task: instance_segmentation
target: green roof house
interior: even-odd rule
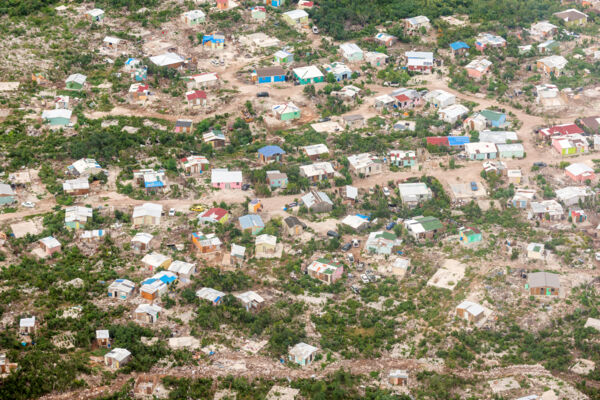
[[[443,231],[444,227],[440,220],[432,216],[419,216],[412,219],[405,220],[404,224],[410,235],[411,235],[416,239],[428,239],[432,238],[437,234]]]
[[[492,126],[493,127],[500,127],[506,123],[506,115],[503,113],[497,111],[489,110],[483,110],[478,113],[481,115],[486,119],[487,124]]]

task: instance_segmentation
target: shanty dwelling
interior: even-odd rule
[[[76,230],[84,228],[88,220],[92,219],[93,215],[93,211],[91,208],[78,206],[72,206],[65,209],[65,225],[67,228]]]
[[[288,184],[288,179],[287,174],[283,173],[278,170],[266,171],[266,179],[268,184],[272,190],[279,188],[286,188]]]
[[[408,51],[405,54],[406,61],[405,68],[410,71],[416,72],[431,73],[433,69],[434,63],[434,57],[432,52]]]
[[[148,192],[156,192],[162,190],[165,186],[165,170],[158,170],[158,171],[148,168],[150,169],[133,170],[133,176],[134,180]]]
[[[391,370],[389,373],[388,380],[389,384],[399,386],[407,386],[408,384],[408,372],[405,370],[395,369],[397,370]]]
[[[111,347],[111,343],[110,339],[109,330],[96,330],[96,344],[100,347],[105,348],[109,348]]]
[[[216,87],[220,85],[219,75],[215,72],[206,72],[204,73],[196,74],[191,76],[185,77],[183,79],[186,83],[187,90],[199,89],[203,89],[211,87]]]
[[[451,52],[452,50],[452,55],[455,57],[459,55],[462,55],[468,52],[470,48],[470,46],[464,42],[460,41],[458,41],[450,44]]]
[[[16,202],[16,194],[15,192],[9,184],[0,183],[0,205],[4,205],[9,204]]]
[[[264,229],[265,225],[260,215],[256,214],[249,214],[239,217],[238,220],[240,229],[243,232],[250,232],[253,236],[257,235]]]
[[[202,43],[203,48],[207,48],[213,50],[220,50],[224,49],[225,45],[225,37],[224,33],[220,32],[214,32],[211,34],[206,34],[203,36]]]
[[[296,237],[302,234],[305,226],[305,224],[300,221],[297,217],[293,216],[287,216],[283,221],[283,227],[285,234],[292,237]]]
[[[311,190],[300,198],[300,202],[310,211],[314,213],[319,213],[330,212],[333,208],[333,203],[329,197],[325,192],[313,190]]]
[[[246,291],[248,292],[241,293],[233,296],[240,301],[242,305],[248,312],[252,311],[259,310],[265,305],[265,300],[260,295],[253,291]]]
[[[132,281],[125,279],[116,279],[108,288],[108,297],[112,298],[116,298],[124,300],[130,297],[134,293],[135,289],[135,285]]]
[[[467,71],[467,75],[471,78],[478,80],[484,76],[491,70],[493,63],[486,59],[475,59],[465,66],[465,70]]]
[[[121,39],[116,37],[110,36],[106,36],[103,40],[102,44],[105,49],[110,50],[118,50],[119,46],[124,40]]]
[[[303,342],[300,342],[292,347],[289,351],[288,356],[289,361],[293,362],[302,366],[305,366],[311,364],[315,357],[319,349]]]
[[[39,240],[40,246],[40,247],[46,256],[53,256],[51,255],[57,252],[60,252],[61,248],[61,245],[59,241],[53,237],[52,236],[48,236]]]
[[[402,151],[404,150],[390,150],[389,155],[390,164],[396,166],[400,168],[416,166],[417,162],[416,152],[412,150]]]
[[[180,159],[180,165],[186,175],[191,175],[200,174],[210,169],[210,163],[206,157],[197,155],[193,155]]]
[[[459,229],[459,241],[463,244],[469,244],[479,242],[482,240],[482,235],[480,230],[476,228],[470,227],[464,227]]]
[[[276,8],[281,6],[285,4],[285,0],[264,0],[264,4],[268,4]]]
[[[314,160],[318,159],[322,156],[329,156],[329,151],[328,147],[324,144],[313,144],[315,145],[310,145],[302,147],[302,151],[303,150],[305,155],[314,161]]]
[[[171,257],[156,252],[152,252],[144,256],[141,261],[144,267],[148,269],[149,271],[153,271],[160,268],[167,269],[172,261]]]
[[[145,203],[142,205],[134,207],[132,218],[132,224],[134,227],[138,227],[142,225],[160,225],[163,207],[161,204]]]
[[[468,108],[461,104],[454,104],[452,105],[438,110],[438,114],[440,119],[451,124],[457,123],[462,117],[468,114],[469,110]]]
[[[509,184],[513,184],[518,185],[521,183],[522,177],[522,173],[520,169],[510,169],[512,170],[507,170],[506,176],[507,176]]]
[[[185,93],[185,95],[188,106],[195,107],[200,106],[205,107],[207,104],[207,93],[202,90],[195,89]]]
[[[546,254],[545,249],[545,245],[541,243],[529,243],[527,247],[527,252],[526,254],[528,259],[541,260],[545,260]]]
[[[169,271],[164,271],[164,270],[157,273],[151,277],[147,279],[141,283],[140,292],[141,297],[147,300],[152,301],[158,298],[165,293],[166,293],[170,284],[177,280],[177,275]]]
[[[65,86],[67,90],[73,90],[78,91],[83,89],[86,82],[87,78],[86,76],[82,74],[77,73],[69,76],[65,81]]]
[[[102,238],[106,237],[108,233],[107,231],[102,229],[97,229],[99,230],[85,230],[81,231],[80,236],[79,236],[82,242],[86,242],[91,243],[97,241]]]
[[[135,321],[145,323],[149,323],[151,324],[157,321],[159,317],[159,315],[162,310],[160,306],[149,304],[140,304],[134,311],[133,316]]]
[[[482,114],[476,114],[482,117],[484,124],[484,126],[480,129],[470,126],[471,130],[475,130],[479,131],[479,141],[484,142],[488,142],[498,144],[505,144],[518,141],[519,139],[517,133],[513,131],[493,131],[484,129],[487,125],[488,121]]]
[[[397,37],[387,33],[383,32],[380,32],[375,35],[375,41],[387,47],[393,46],[398,40],[398,38]]]
[[[190,11],[184,12],[181,17],[182,22],[190,27],[193,27],[204,23],[206,18],[206,16],[204,12],[200,10],[192,10]]]
[[[263,208],[262,202],[258,199],[253,199],[249,201],[248,206],[248,213],[253,214],[259,213]]]
[[[105,365],[113,369],[117,369],[125,365],[130,361],[131,357],[131,353],[127,350],[123,348],[115,348],[104,356]]]
[[[193,125],[193,121],[191,120],[177,120],[175,124],[174,131],[176,133],[191,133],[192,131]]]
[[[66,180],[63,184],[63,190],[66,194],[74,196],[84,195],[90,193],[90,187],[88,179],[84,178],[79,178],[75,179]]]
[[[261,234],[256,237],[255,242],[255,253],[264,255],[275,254],[277,249],[277,239],[275,236],[267,234]]]
[[[274,62],[277,64],[289,64],[293,62],[294,60],[294,56],[291,52],[283,50],[278,50],[274,55]]]
[[[225,189],[241,189],[243,180],[242,171],[229,171],[228,169],[216,168],[211,169],[211,183],[214,188]]]
[[[342,119],[346,128],[351,130],[356,129],[360,129],[364,127],[365,123],[365,119],[363,115],[357,114],[353,114],[351,115],[346,115],[342,117]]]
[[[35,316],[32,317],[24,318],[20,318],[19,327],[19,334],[23,336],[35,334],[38,325]]]
[[[423,29],[428,30],[431,26],[430,21],[428,17],[422,15],[414,17],[404,19],[404,28],[411,34]]]
[[[433,90],[424,95],[424,100],[432,105],[436,108],[442,109],[450,106],[456,103],[456,96],[450,93],[443,90]]]
[[[570,186],[556,190],[556,197],[560,202],[566,206],[570,206],[577,205],[581,202],[585,202],[589,199],[594,199],[595,194],[590,188],[583,186]]]
[[[195,264],[182,261],[178,260],[174,260],[168,268],[168,271],[176,274],[178,278],[181,282],[186,283],[190,281],[192,276],[196,273],[196,266]]]
[[[226,142],[226,138],[224,134],[220,131],[216,130],[211,130],[211,131],[204,134],[203,135],[203,142],[208,144],[215,149],[221,148],[225,146]]]
[[[201,255],[213,255],[221,251],[222,245],[222,241],[214,233],[206,234],[199,232],[192,232],[192,242],[195,246],[198,254]]]
[[[269,145],[258,149],[258,158],[261,163],[266,164],[272,162],[281,162],[286,152],[280,147],[276,145]]]
[[[484,52],[486,48],[501,48],[506,47],[507,43],[505,39],[500,36],[495,35],[488,33],[480,33],[476,38],[475,45],[476,49],[481,52]]]
[[[214,223],[218,223],[225,224],[229,219],[230,215],[228,211],[222,208],[212,208],[205,211],[198,216],[198,220],[200,224]]]
[[[387,65],[389,57],[387,54],[378,52],[374,52],[368,51],[367,53],[366,51],[364,57],[366,62],[373,67],[377,68],[378,67],[384,67]]]
[[[159,67],[164,67],[176,69],[182,67],[185,63],[185,59],[177,54],[172,52],[168,52],[163,54],[151,57],[149,59],[152,63]]]
[[[359,199],[358,192],[358,188],[349,185],[345,185],[337,189],[337,192],[342,199],[343,204],[354,204],[358,203]]]
[[[204,287],[196,291],[196,296],[203,300],[209,301],[213,305],[215,306],[220,304],[222,300],[225,295],[225,293],[219,291],[212,288]]]
[[[306,269],[309,276],[327,284],[332,284],[341,278],[344,270],[343,265],[325,258],[321,258],[312,262]]]
[[[365,249],[370,253],[382,255],[391,255],[394,250],[397,249],[401,242],[394,233],[385,231],[376,231],[370,233],[368,238],[365,244]]]
[[[236,244],[232,244],[231,246],[230,257],[230,261],[231,265],[239,265],[243,264],[245,257],[245,251],[246,251],[245,247]]]
[[[467,321],[470,323],[477,323],[485,316],[484,309],[481,305],[470,301],[464,301],[458,305],[455,310],[458,317]]]
[[[551,200],[545,200],[538,202],[531,202],[530,207],[528,214],[528,219],[536,219],[544,221],[555,221],[560,220],[564,218],[564,211],[562,205],[552,198]]]
[[[141,253],[151,249],[152,247],[152,243],[153,235],[149,233],[142,232],[138,232],[131,240],[131,246],[132,250],[136,253]]]
[[[92,22],[102,22],[103,19],[105,14],[103,10],[98,8],[94,8],[94,9],[87,11],[85,15],[87,19],[91,21]]]
[[[558,296],[560,291],[560,282],[559,275],[554,273],[546,272],[534,272],[528,274],[528,283],[526,287],[529,291],[530,295],[553,296]]]

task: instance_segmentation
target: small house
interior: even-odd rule
[[[397,37],[387,33],[383,32],[379,32],[374,37],[376,42],[383,45],[387,47],[393,46],[398,40],[398,38]]]
[[[0,205],[3,205],[15,203],[17,199],[16,194],[11,185],[3,183],[0,183]]]
[[[408,71],[418,72],[431,73],[434,65],[434,58],[432,52],[408,51],[405,54],[406,62],[405,66]]]
[[[551,39],[543,42],[537,45],[538,53],[542,54],[546,54],[554,52],[554,51],[559,49],[559,42]]]
[[[104,359],[105,365],[111,368],[116,369],[121,368],[119,367],[126,365],[130,361],[131,357],[131,353],[127,350],[123,348],[116,348],[104,355]]]
[[[567,59],[560,55],[551,55],[538,60],[537,63],[537,69],[547,75],[557,77],[561,76],[562,72],[568,63]]]
[[[431,26],[429,18],[421,15],[416,17],[406,18],[404,21],[404,27],[406,31],[410,34],[414,33],[423,29],[428,30]]]
[[[94,159],[88,158],[84,158],[78,160],[71,165],[67,167],[67,173],[74,176],[86,176],[95,175],[103,171],[101,165]]]
[[[19,334],[22,335],[31,335],[35,333],[37,328],[37,324],[35,315],[34,317],[22,318],[20,319],[19,326]]]
[[[132,225],[136,227],[144,225],[160,225],[163,208],[162,204],[147,203],[142,204],[142,205],[134,207],[132,217]]]
[[[192,243],[194,244],[199,255],[212,255],[221,251],[222,245],[222,241],[214,233],[206,234],[199,232],[192,232]]]
[[[475,46],[478,51],[483,52],[488,48],[501,48],[506,47],[507,43],[505,39],[499,36],[488,33],[481,33],[476,37]]]
[[[274,235],[262,234],[256,237],[255,242],[255,254],[274,254],[277,249],[277,239]]]
[[[54,99],[55,105],[55,109],[69,109],[69,107],[70,97],[65,95],[59,95]]]
[[[287,153],[280,147],[276,145],[269,145],[258,149],[258,158],[261,163],[266,164],[272,162],[280,162],[283,160],[283,156]]]
[[[194,107],[199,106],[205,107],[207,104],[207,93],[202,90],[194,89],[185,93],[185,96],[188,106]]]
[[[307,157],[314,161],[314,160],[318,159],[323,155],[329,155],[329,151],[328,147],[324,144],[312,144],[314,145],[310,145],[302,147],[302,149]]]
[[[65,209],[65,226],[70,229],[74,229],[76,230],[84,228],[88,220],[93,219],[93,212],[92,208],[79,206],[70,206]]]
[[[571,209],[569,212],[569,217],[573,223],[581,223],[587,221],[587,215],[585,211],[583,209],[579,208],[574,208],[576,209]]]
[[[596,177],[595,173],[593,169],[587,165],[582,163],[575,163],[570,165],[565,168],[565,174],[571,179],[577,182],[582,183],[588,180],[594,180]]]
[[[51,110],[44,110],[41,117],[43,121],[48,122],[52,126],[65,126],[70,124],[72,114],[72,110],[62,109],[53,109]]]
[[[302,366],[305,366],[311,364],[315,357],[318,350],[318,348],[310,345],[303,342],[301,342],[290,348],[288,357],[289,361],[293,362]]]
[[[445,122],[452,124],[454,124],[459,121],[462,117],[468,114],[469,110],[467,107],[461,104],[454,104],[452,105],[438,110],[438,114],[441,119]]]
[[[176,69],[181,67],[185,64],[185,59],[177,54],[172,52],[168,52],[160,55],[150,57],[149,59],[155,66]]]
[[[469,301],[463,301],[457,306],[455,310],[456,314],[459,318],[463,319],[471,323],[476,323],[480,321],[485,315],[485,309],[480,305],[476,303]]]
[[[300,166],[300,175],[308,179],[312,182],[317,182],[333,178],[335,170],[330,162],[326,162],[325,161],[308,165]]]
[[[520,143],[509,143],[505,144],[496,144],[498,158],[502,158],[506,159],[525,158],[525,151],[524,146]]]
[[[511,169],[506,171],[509,184],[519,185],[521,183],[522,177],[522,173],[520,169]]]
[[[215,72],[206,72],[197,74],[184,78],[188,90],[197,89],[202,89],[215,87],[220,84],[219,75]]]
[[[256,214],[262,211],[263,207],[262,202],[258,199],[253,199],[249,201],[248,206],[248,213],[252,214]]]
[[[212,187],[222,189],[241,189],[243,181],[242,171],[229,171],[228,169],[214,168],[211,171],[211,183]]]
[[[552,198],[551,200],[545,200],[538,202],[531,202],[530,206],[530,210],[528,213],[528,218],[531,219],[546,220],[551,221],[560,220],[564,218],[564,211],[562,205]]]
[[[207,48],[213,50],[220,50],[224,49],[225,45],[225,35],[220,32],[213,32],[212,34],[203,36],[202,43],[203,48]]]
[[[468,159],[473,160],[480,160],[493,159],[497,158],[497,148],[495,144],[486,142],[477,142],[473,143],[469,143],[465,144],[465,153]]]
[[[539,260],[544,260],[546,255],[545,249],[545,245],[541,243],[529,243],[527,247],[527,257],[528,259]]]
[[[297,217],[293,216],[289,216],[283,219],[283,226],[285,234],[292,237],[297,237],[301,235],[305,226],[305,224],[300,221]]]
[[[278,170],[272,170],[266,172],[266,177],[267,183],[272,190],[279,188],[286,188],[288,184],[288,179],[287,174],[283,173]]]
[[[138,232],[131,240],[131,248],[135,253],[139,253],[144,252],[151,249],[153,236],[149,233],[142,232]]]
[[[355,62],[362,61],[364,57],[364,54],[361,48],[354,43],[344,43],[339,46],[342,57],[351,62]]]
[[[161,306],[150,304],[140,304],[134,311],[133,316],[135,321],[145,323],[150,323],[150,324],[154,323],[158,320],[160,313],[162,310]]]
[[[174,131],[176,133],[190,133],[192,132],[193,122],[192,120],[177,120],[175,124]]]
[[[92,22],[102,22],[103,19],[105,14],[103,10],[98,8],[93,9],[86,12],[86,18],[90,20]]]
[[[144,267],[148,269],[149,271],[153,271],[159,269],[159,268],[166,269],[168,268],[172,261],[172,258],[157,252],[153,252],[144,256],[141,261]]]
[[[117,50],[119,46],[123,41],[122,39],[116,37],[110,36],[106,36],[103,40],[103,47],[109,50]]]
[[[313,84],[323,82],[325,77],[321,71],[317,67],[313,66],[307,66],[303,67],[299,67],[292,70],[294,78],[298,81],[300,85]]]
[[[459,241],[463,244],[469,244],[479,242],[481,242],[482,238],[482,234],[480,230],[476,228],[472,227],[464,227],[459,229]]]
[[[358,188],[353,186],[347,185],[338,188],[338,193],[342,199],[343,204],[353,204],[358,203],[359,199],[358,192]]]
[[[287,121],[301,118],[301,110],[293,102],[289,102],[286,104],[280,104],[272,106],[272,110],[273,114],[278,120],[283,121]]]
[[[210,169],[210,163],[208,159],[204,156],[196,155],[190,155],[192,156],[185,157],[179,160],[181,169],[183,170],[186,175],[191,175],[200,174]]]
[[[390,385],[403,386],[407,386],[408,384],[408,374],[406,370],[405,370],[396,369],[389,372],[388,381]]]
[[[359,232],[364,230],[369,227],[369,219],[364,216],[356,214],[358,215],[347,215],[341,222],[341,224]]]
[[[110,339],[109,330],[96,330],[96,343],[98,347],[109,348],[111,347]]]
[[[248,312],[261,309],[264,306],[265,302],[264,298],[263,298],[254,291],[246,291],[248,292],[241,293],[233,296],[240,301],[242,305]]]
[[[79,236],[82,241],[82,242],[86,242],[90,243],[96,241],[107,236],[108,231],[102,229],[98,229],[94,230],[85,230],[81,231],[80,236]]]
[[[589,144],[587,140],[584,136],[577,134],[565,136],[558,136],[551,138],[552,146],[555,151],[559,154],[563,156],[582,154],[589,152]]]
[[[86,82],[87,78],[85,75],[78,73],[74,74],[72,74],[68,77],[67,78],[65,82],[66,89],[79,91],[79,90],[83,89],[84,86]]]
[[[308,18],[309,16],[307,12],[301,9],[296,9],[294,10],[288,11],[282,14],[283,20],[291,26],[293,27],[300,26],[304,26],[308,24]]]
[[[252,19],[259,21],[265,20],[266,18],[266,10],[264,6],[256,6],[251,9],[251,15]]]
[[[181,17],[182,22],[190,27],[193,27],[205,23],[206,19],[206,14],[201,10],[198,9],[189,11],[183,13]]]
[[[402,183],[397,186],[399,195],[403,204],[409,208],[413,208],[425,201],[427,201],[433,198],[433,193],[431,189],[427,187],[426,183],[422,182],[415,182],[413,183]]]
[[[52,236],[48,236],[39,240],[41,250],[43,251],[46,256],[50,256],[56,252],[60,252],[61,248],[61,245],[59,241],[53,237]]]
[[[130,297],[134,293],[135,289],[135,285],[132,281],[125,279],[117,279],[109,285],[107,293],[110,298],[116,298],[124,300]]]
[[[224,224],[228,221],[230,214],[226,209],[220,208],[211,208],[198,215],[198,222],[202,224],[211,223],[219,223]]]
[[[346,128],[350,130],[359,129],[363,128],[365,124],[365,119],[363,115],[359,114],[353,114],[349,115],[346,115],[342,116],[342,119]],[[377,109],[377,104],[376,107]]]
[[[294,56],[291,52],[283,50],[278,50],[274,55],[274,62],[277,64],[289,64],[293,62],[294,60]]]
[[[412,150],[402,151],[404,150],[390,150],[389,155],[389,160],[390,164],[401,168],[408,167],[412,167],[417,165],[417,161],[416,152]]]
[[[203,300],[209,301],[213,305],[219,305],[226,294],[222,292],[208,287],[204,287],[196,291],[196,296]]]
[[[338,82],[351,78],[353,73],[351,69],[344,64],[339,62],[334,62],[330,64],[325,64],[322,66],[325,71],[327,75],[332,74],[335,80]]]
[[[517,133],[513,131],[499,131],[483,130],[479,130],[479,141],[484,142],[488,142],[498,144],[504,144],[513,142],[517,142],[519,139]],[[482,116],[486,125],[487,125],[487,120]]]
[[[238,220],[240,228],[243,232],[249,232],[256,237],[259,233],[263,230],[265,226],[263,221],[259,214],[249,214],[247,215],[241,216]]]
[[[548,141],[550,141],[553,137],[558,136],[583,135],[586,132],[577,125],[573,123],[569,123],[565,124],[557,125],[546,128],[541,129],[539,132],[541,139]]]
[[[383,172],[382,163],[380,159],[374,156],[369,153],[363,153],[359,154],[353,155],[347,157],[348,163],[349,161],[350,171],[357,176],[362,176],[366,177],[379,174]]]
[[[387,54],[379,52],[371,51],[367,51],[369,52],[365,52],[364,57],[366,62],[373,67],[377,68],[386,66],[388,61],[389,57]]]
[[[468,76],[477,80],[481,79],[484,76],[490,71],[492,66],[492,62],[486,59],[475,59],[465,66],[466,71]]]
[[[232,244],[231,246],[230,257],[230,263],[233,265],[238,265],[242,264],[245,258],[245,251],[246,251],[245,247],[236,244]]]
[[[587,24],[588,15],[578,10],[572,8],[563,11],[554,13],[553,15],[564,22],[568,26],[582,26]]]
[[[67,180],[62,184],[64,192],[69,195],[76,196],[88,194],[90,191],[90,187],[88,179],[84,177],[80,178]]]
[[[569,187],[562,188],[555,191],[557,200],[558,200],[566,206],[571,206],[580,204],[580,202],[585,202],[589,199],[593,199],[595,196],[595,192],[588,187],[582,186],[567,186]]]
[[[534,272],[528,274],[528,283],[526,288],[528,288],[530,295],[554,296],[558,296],[560,291],[560,282],[559,275],[554,273],[546,272]]]
[[[442,109],[450,106],[456,103],[456,96],[450,93],[443,90],[433,90],[424,95],[424,100],[432,105],[436,108]]]
[[[530,35],[538,40],[542,40],[550,38],[558,32],[558,27],[555,25],[547,21],[541,21],[536,23],[532,24],[529,30]]]
[[[308,210],[315,213],[319,213],[330,212],[333,208],[333,203],[326,193],[320,191],[312,190],[307,193],[301,197],[300,201]]]
[[[394,233],[385,231],[376,231],[370,233],[365,244],[365,249],[370,253],[381,255],[391,255],[395,248],[399,246],[401,242]]]
[[[273,7],[277,8],[282,6],[285,4],[285,0],[264,0],[264,4],[269,4]]]
[[[450,46],[453,56],[462,55],[468,52],[470,48],[470,46],[464,42],[462,41],[458,41],[450,44]]]
[[[259,84],[268,83],[285,82],[286,78],[286,73],[284,69],[278,66],[273,67],[257,68],[253,74],[253,79]]]
[[[140,291],[140,295],[143,299],[153,301],[159,298],[168,291],[168,286],[172,283],[177,280],[177,275],[171,272],[162,270],[151,277],[145,280],[141,284]]]
[[[332,284],[339,280],[342,276],[344,268],[342,264],[335,262],[325,258],[321,258],[316,260],[315,260],[308,265],[307,270],[308,275],[313,278],[321,281],[327,284]]]
[[[211,130],[211,131],[204,134],[203,135],[203,142],[208,144],[215,149],[217,149],[225,146],[226,142],[226,138],[224,134],[220,131],[215,130]]]
[[[194,263],[190,263],[178,260],[174,260],[168,268],[168,271],[176,274],[179,280],[185,283],[190,281],[192,276],[196,273],[196,266]]]
[[[393,97],[387,94],[383,94],[385,95],[381,95],[374,98],[374,108],[379,111],[389,110],[387,111],[389,111],[395,108],[397,100]]]
[[[414,217],[414,218],[405,220],[404,225],[410,235],[417,239],[431,239],[443,231],[444,227],[440,220],[432,216],[422,217],[424,216]]]

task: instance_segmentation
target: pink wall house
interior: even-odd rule
[[[243,177],[241,171],[230,171],[226,169],[212,169],[211,174],[211,181],[212,187],[222,189],[239,189],[242,187]]]

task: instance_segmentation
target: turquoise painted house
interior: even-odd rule
[[[288,64],[292,62],[293,62],[294,58],[293,54],[287,51],[283,50],[278,50],[274,55],[274,62],[278,64]]]
[[[273,170],[271,171],[267,171],[266,176],[267,182],[271,189],[286,188],[288,184],[288,179],[287,174],[283,173],[278,170]]]
[[[14,191],[10,185],[8,184],[0,183],[0,205],[13,204],[16,200],[16,195]]]
[[[47,110],[43,111],[42,116],[42,120],[48,123],[52,126],[64,126],[70,123],[72,112],[71,110],[63,109],[55,109],[51,110]]]
[[[390,160],[390,164],[402,168],[416,166],[417,162],[416,152],[411,150],[407,151],[397,150],[391,150],[389,153]]]
[[[472,243],[479,242],[482,240],[482,236],[481,231],[475,228],[469,227],[465,227],[467,228],[461,228],[459,236],[459,241],[464,244],[468,244]]]
[[[295,68],[293,71],[294,78],[302,85],[306,85],[307,84],[323,82],[325,78],[323,74],[317,67],[313,66],[307,66],[303,67]]]

